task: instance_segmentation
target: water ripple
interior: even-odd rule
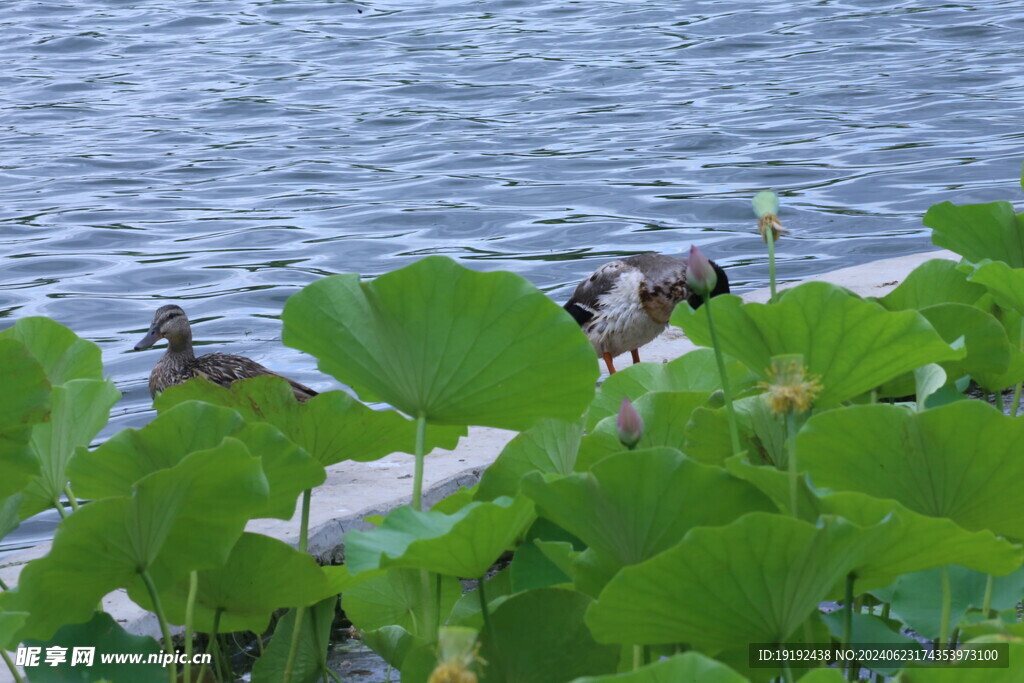
[[[780,272],[786,280],[930,246],[919,217],[936,200],[985,201],[1013,196],[1022,154],[1021,5],[1012,1],[737,0],[531,3],[524,0],[446,0],[437,3],[239,0],[121,5],[98,0],[69,3],[9,0],[0,5],[0,82],[6,98],[0,130],[0,328],[25,315],[51,315],[102,346],[108,370],[126,394],[110,429],[146,421],[149,403],[144,380],[158,353],[130,351],[158,304],[181,301],[196,320],[196,339],[266,362],[319,389],[335,386],[304,356],[280,346],[277,313],[294,290],[327,273],[353,271],[373,276],[432,253],[446,253],[479,269],[512,268],[560,299],[601,260],[649,249],[677,252],[693,240],[726,264],[739,286],[765,284],[763,248],[751,229],[749,196],[766,186],[780,192],[791,237],[779,244]]]

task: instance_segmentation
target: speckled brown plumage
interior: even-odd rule
[[[157,310],[147,335],[135,346],[136,351],[150,347],[162,338],[168,339],[168,349],[153,368],[149,380],[150,394],[154,397],[168,387],[182,383],[194,377],[201,376],[208,380],[225,387],[238,380],[264,375],[281,377],[288,381],[297,400],[304,401],[317,395],[316,391],[277,373],[246,357],[220,353],[212,353],[196,357],[193,350],[191,328],[187,317],[182,309],[175,305],[164,305]]]
[[[580,325],[611,373],[615,372],[612,357],[631,350],[634,362],[639,362],[638,348],[652,340],[663,331],[676,305],[685,299],[695,308],[701,306],[701,298],[689,290],[686,284],[686,259],[654,253],[643,253],[604,264],[579,285],[564,307]],[[713,267],[718,275],[718,284],[711,296],[729,292],[728,279],[724,271],[712,262]]]

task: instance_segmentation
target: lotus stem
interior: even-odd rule
[[[284,677],[285,683],[290,683],[303,625],[305,606],[296,607],[296,614]],[[300,527],[299,550],[303,553],[307,552],[308,542],[308,530],[311,494],[311,488],[303,492]]]
[[[66,519],[68,515],[64,508],[62,501],[57,496],[52,502],[52,503],[62,520]]]
[[[775,250],[773,230],[770,227],[765,233],[765,238],[768,250],[768,256],[770,287],[770,296],[769,303],[774,303],[777,297],[776,284],[775,254]]]
[[[496,639],[489,613],[488,604],[485,593],[485,574],[478,580],[478,595],[480,603],[484,627],[484,631],[493,646],[493,652],[492,663],[495,669],[494,674],[494,680],[505,680],[502,674],[503,668],[501,664],[500,652]]]
[[[308,532],[311,497],[311,489],[306,489],[303,493],[300,523],[299,548],[300,552],[306,553],[308,546]]]
[[[847,574],[845,583],[845,587],[843,623],[843,634],[842,638],[844,647],[851,648],[852,632],[852,620],[854,605],[854,575],[852,572]],[[847,680],[854,680],[854,666],[852,662],[846,662],[846,676]]]
[[[788,662],[783,662],[783,672],[786,683],[794,683],[793,674]]]
[[[732,394],[725,366],[723,354],[718,343],[717,336],[713,322],[711,297],[705,297],[702,308],[706,309],[709,331],[722,385],[723,392],[733,454],[738,454],[740,450],[737,421],[732,400]]]
[[[992,618],[991,611],[991,601],[994,585],[994,578],[992,574],[987,574],[982,610],[986,620]]]
[[[74,494],[71,487],[70,482],[64,486],[64,492],[73,511],[77,511],[80,507],[77,498]]]
[[[292,679],[296,661],[302,628],[301,627],[304,620],[305,606],[300,606],[295,609],[295,620],[287,661],[284,672],[283,679],[283,683],[290,683]]]
[[[14,663],[10,658],[6,651],[0,648],[0,656],[2,656],[16,683],[24,683],[24,679],[20,675]]]
[[[415,459],[415,465],[413,486],[412,505],[413,509],[418,511],[422,509],[422,495],[424,464],[425,455],[424,451],[425,445],[426,417],[421,414],[417,418],[414,455]]]
[[[7,584],[1,579],[0,580],[0,591],[8,591],[10,590]]]
[[[193,628],[195,603],[198,590],[198,572],[194,570],[189,573],[189,591],[186,605],[184,643],[186,658],[183,668],[184,679],[186,683],[191,683],[191,666],[193,651]]]
[[[636,671],[642,666],[643,656],[643,646],[636,643],[633,647],[633,659],[632,670]]]
[[[786,439],[787,461],[791,513],[794,518],[799,518],[798,499],[798,476],[797,457],[795,444],[795,440],[797,431],[795,415],[792,409],[786,411],[786,424],[787,434]]]
[[[175,653],[168,623],[165,617],[159,594],[151,577],[147,570],[142,570],[140,575],[146,587],[153,605],[154,611],[158,619],[164,641],[164,645],[165,651],[169,654],[174,655]],[[173,658],[170,664],[170,675],[169,679],[171,683],[176,683],[177,677],[177,665]]]
[[[939,647],[946,647],[948,644],[951,607],[951,587],[948,566],[944,565],[940,572],[942,592],[942,600],[939,635]]]
[[[327,647],[321,648],[321,644],[319,638],[318,614],[316,609],[311,610],[312,634],[314,645],[318,653],[322,651],[325,653],[324,659],[319,662],[322,676],[325,672],[333,677],[334,675],[327,666],[326,661],[326,655]],[[335,602],[331,607],[336,607],[337,596],[335,596]],[[333,618],[333,609],[332,611],[332,620]],[[328,635],[328,641],[330,636]]]
[[[209,639],[207,647],[207,654],[213,655],[214,650],[217,650],[217,661],[220,662],[220,653],[217,647],[217,636],[222,609],[219,608],[215,611],[212,630],[209,635]],[[198,674],[198,681],[203,681],[207,667],[205,660]],[[186,683],[192,683],[187,681]]]

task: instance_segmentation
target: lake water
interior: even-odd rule
[[[197,343],[252,357],[322,391],[337,386],[309,358],[280,344],[279,312],[290,294],[318,277],[342,271],[374,276],[432,253],[447,254],[472,268],[517,271],[562,302],[580,279],[605,260],[648,250],[679,252],[692,242],[725,265],[739,290],[766,284],[766,259],[750,208],[753,193],[772,188],[782,196],[782,219],[792,233],[778,247],[780,278],[791,280],[858,263],[925,250],[932,246],[920,218],[931,203],[1017,199],[1024,148],[1024,5],[1016,1],[649,0],[365,2],[126,0],[2,0],[0,18],[0,329],[27,315],[49,315],[102,346],[108,371],[124,395],[102,437],[151,418],[146,376],[161,351],[132,352],[159,304],[180,303],[194,320]]]

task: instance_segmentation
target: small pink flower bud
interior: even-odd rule
[[[687,263],[687,275],[686,284],[689,289],[707,299],[717,284],[717,275],[709,260],[703,255],[697,247],[691,245],[689,257]]]
[[[628,398],[623,397],[617,419],[617,427],[618,437],[621,443],[629,449],[632,450],[642,437],[644,426],[643,420],[632,405]]]

